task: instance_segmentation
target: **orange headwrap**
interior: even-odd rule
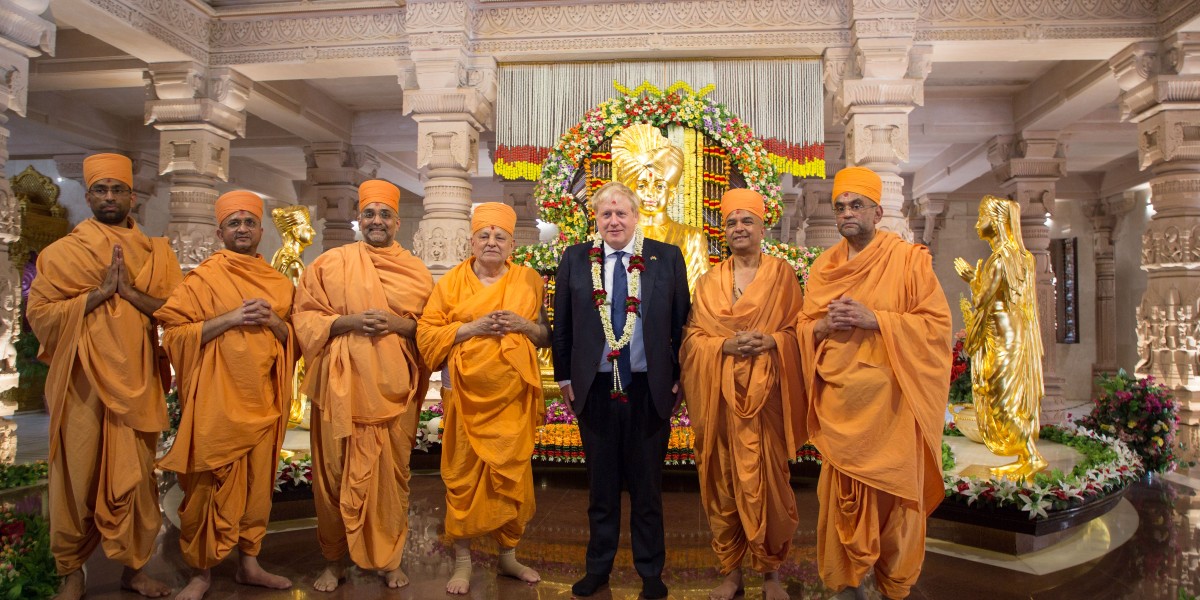
[[[90,188],[92,184],[101,179],[109,178],[118,180],[133,188],[132,161],[127,157],[122,155],[110,153],[102,153],[89,156],[84,159],[83,164],[85,187]]]
[[[359,187],[359,200],[358,209],[360,213],[369,203],[382,203],[392,208],[398,214],[400,193],[399,188],[391,183],[383,180],[369,180],[362,183]]]
[[[765,208],[763,196],[757,192],[742,187],[729,190],[722,195],[720,208],[722,220],[722,226],[732,212],[736,210],[745,210],[759,217],[760,220],[765,220]]]
[[[844,193],[849,192],[857,193],[877,203],[881,201],[882,191],[882,182],[879,175],[865,167],[848,167],[839,171],[835,176],[832,194],[831,202]]]
[[[263,210],[263,201],[257,194],[243,190],[236,190],[221,195],[216,202],[215,210],[218,226],[230,215],[239,211],[248,211],[254,214],[261,221]]]
[[[517,218],[515,211],[512,207],[506,204],[497,202],[482,203],[474,209],[471,228],[473,234],[483,227],[496,226],[512,235],[514,231]]]

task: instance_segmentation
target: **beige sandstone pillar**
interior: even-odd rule
[[[802,194],[801,205],[803,220],[802,236],[798,239],[798,243],[807,247],[829,248],[838,242],[841,238],[836,226],[836,220],[831,207],[832,177],[824,180],[807,180],[804,185]]]
[[[1147,289],[1138,308],[1139,363],[1136,369],[1138,376],[1153,376],[1173,390],[1189,423],[1200,421],[1200,133],[1200,40],[1200,33],[1177,33],[1157,43],[1147,42],[1130,45],[1109,61],[1123,91],[1119,102],[1123,118],[1138,124],[1139,168],[1152,171],[1150,199],[1154,213],[1143,236],[1142,267],[1148,274]]]
[[[217,183],[228,180],[230,140],[245,134],[246,113],[244,109],[252,84],[251,80],[230,68],[210,68],[195,62],[151,64],[146,77],[148,96],[145,121],[160,131],[159,161],[160,175],[170,175],[170,219],[165,233],[185,270],[192,269],[220,246],[215,234],[214,204],[218,196]]]
[[[307,167],[307,176],[317,207],[316,219],[324,219],[322,234],[322,251],[329,250],[355,241],[354,222],[357,218],[358,188],[364,181],[375,178],[380,167],[380,162],[374,150],[364,146],[353,146],[340,142],[317,142],[304,148]]]

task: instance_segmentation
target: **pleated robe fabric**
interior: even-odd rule
[[[872,242],[851,260],[845,239],[823,253],[812,265],[797,330],[809,403],[808,424],[811,439],[824,458],[819,484],[818,567],[825,585],[835,590],[856,586],[873,567],[881,590],[887,597],[904,598],[918,578],[924,556],[925,521],[944,497],[941,473],[941,432],[951,364],[951,317],[945,296],[933,270],[931,256],[923,246],[909,244],[891,232],[877,232]],[[818,344],[814,333],[816,322],[825,316],[829,302],[845,295],[873,309],[880,330],[855,329],[832,333]]]
[[[531,459],[536,425],[540,425],[545,410],[535,347],[526,336],[512,333],[500,337],[480,335],[457,344],[453,343],[459,327],[490,312],[505,309],[536,322],[543,302],[543,281],[534,270],[508,262],[508,271],[499,281],[486,286],[474,274],[472,257],[440,278],[418,325],[418,341],[423,359],[431,369],[447,364],[450,378],[443,419],[442,475],[447,489],[446,535],[452,539],[463,539],[491,533],[502,547],[515,547],[535,512]]]
[[[293,284],[257,255],[252,257],[224,250],[213,254],[185,276],[182,284],[154,315],[164,323],[164,345],[175,369],[183,417],[173,446],[159,462],[159,467],[176,472],[185,495],[180,508],[180,545],[184,559],[192,568],[207,569],[221,562],[235,546],[246,556],[258,556],[269,519],[277,462],[286,427],[296,349],[290,324],[287,342],[280,342],[268,326],[234,327],[202,345],[203,322],[229,312],[248,299],[263,298],[280,318],[287,320],[292,309]]]
[[[325,560],[336,561],[348,554],[359,568],[390,571],[399,568],[408,531],[410,459],[422,402],[428,389],[430,372],[419,357],[415,341],[396,334],[369,337],[355,331],[330,338],[330,329],[337,318],[374,309],[387,310],[399,316],[417,320],[434,286],[433,278],[423,262],[396,243],[386,248],[376,248],[362,241],[325,252],[305,270],[298,285],[293,323],[307,366],[304,391],[313,401],[311,440],[319,541]]]
[[[774,572],[787,557],[798,522],[795,495],[791,487],[788,462],[806,440],[806,410],[800,374],[800,357],[795,334],[795,322],[804,298],[794,270],[784,260],[764,255],[754,279],[735,304],[732,295],[734,285],[732,257],[709,271],[699,279],[681,349],[681,381],[696,436],[695,449],[703,503],[713,534],[713,544],[723,575],[741,567],[748,553],[754,571]],[[756,331],[772,336],[777,348],[760,356],[745,357],[723,354],[722,343],[740,331]]]
[[[157,299],[169,296],[183,276],[166,238],[148,238],[131,219],[126,227],[112,227],[88,218],[67,236],[49,245],[37,258],[37,273],[28,295],[27,318],[41,344],[39,358],[50,365],[45,389],[50,417],[50,480],[49,491],[51,546],[60,576],[79,570],[99,543],[108,557],[136,570],[148,562],[161,524],[154,460],[159,433],[167,427],[166,407],[156,354],[157,324],[116,293],[89,313],[84,313],[87,295],[102,284],[112,260],[113,245],[121,245],[132,285]]]

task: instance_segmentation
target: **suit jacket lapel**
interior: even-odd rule
[[[639,294],[641,314],[643,318],[648,314],[648,309],[652,296],[652,292],[656,279],[657,272],[662,267],[657,263],[661,262],[658,258],[657,252],[645,245],[643,247],[643,256],[645,268],[641,275],[640,287]]]

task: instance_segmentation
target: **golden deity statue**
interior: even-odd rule
[[[689,289],[694,289],[697,280],[710,267],[707,239],[700,228],[676,222],[666,213],[670,204],[676,197],[676,191],[683,174],[684,152],[672,144],[655,126],[646,123],[629,126],[613,137],[611,148],[612,158],[613,180],[622,183],[634,191],[641,201],[640,221],[645,237],[680,247],[686,262]]]
[[[1037,306],[1035,258],[1024,246],[1021,233],[1019,204],[1003,198],[986,196],[980,204],[976,231],[992,248],[992,255],[972,266],[960,257],[954,261],[955,271],[970,285],[972,300],[962,299],[961,304],[966,330],[964,348],[970,354],[973,399],[980,433],[988,450],[999,456],[1017,456],[1016,462],[990,469],[991,474],[1013,478],[1027,478],[1047,467],[1047,463],[1035,447],[1039,426],[1040,407],[1044,392],[1042,364],[1043,347],[1040,332]]]
[[[272,209],[272,216],[274,223],[282,238],[282,247],[272,256],[271,265],[291,281],[296,286],[305,267],[302,258],[302,253],[313,241],[315,235],[308,207],[303,205],[294,205]],[[310,410],[309,399],[300,391],[305,371],[303,358],[299,358],[296,362],[293,378],[293,394],[289,415],[289,426],[309,429]]]

